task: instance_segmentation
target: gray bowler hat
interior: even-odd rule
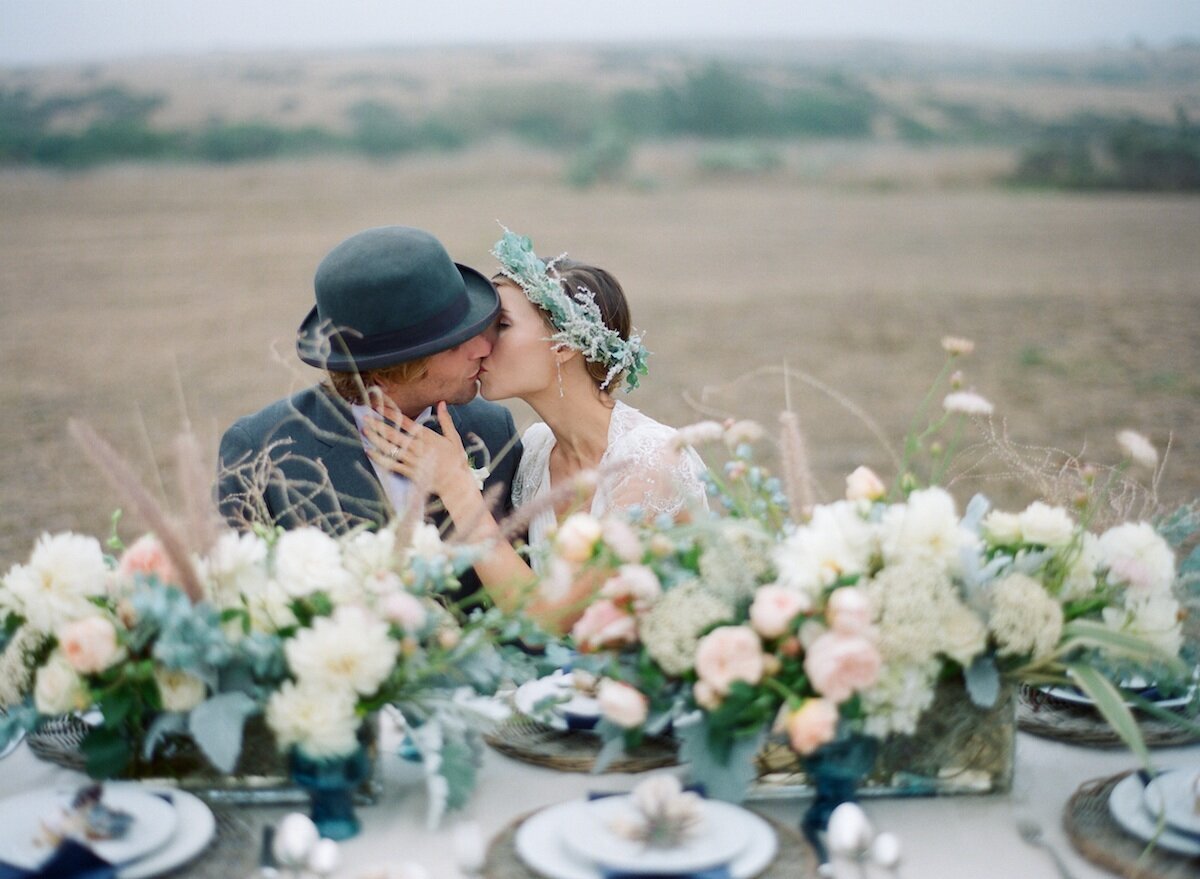
[[[319,265],[314,280],[316,304],[298,329],[297,346],[299,358],[308,364],[336,371],[372,370],[427,356],[454,347],[486,330],[499,311],[499,298],[490,280],[473,268],[454,263],[441,243],[426,231],[402,226],[385,226],[358,232],[334,248]]]

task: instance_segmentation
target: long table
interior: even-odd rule
[[[897,833],[905,850],[900,874],[908,879],[1048,879],[1059,876],[1048,853],[1022,843],[1016,829],[1017,818],[1028,817],[1040,823],[1050,844],[1055,845],[1077,878],[1111,876],[1075,854],[1060,825],[1064,805],[1082,782],[1133,768],[1134,760],[1127,750],[1089,750],[1019,733],[1014,784],[1009,794],[928,798],[863,800],[863,806],[877,829]],[[522,763],[488,750],[475,794],[465,809],[449,815],[435,831],[426,825],[426,798],[420,769],[387,748],[381,766],[385,790],[379,803],[359,809],[364,832],[342,844],[340,876],[355,879],[407,861],[421,864],[433,879],[451,879],[462,875],[454,863],[454,831],[465,822],[475,822],[489,839],[521,814],[597,790],[626,790],[643,778],[638,775],[565,773]],[[0,799],[42,786],[79,783],[81,774],[38,760],[24,743],[0,764]],[[1200,746],[1154,750],[1155,763],[1162,768],[1200,767]],[[795,825],[806,806],[803,798],[752,803],[762,814]],[[213,875],[203,856],[178,875],[191,878]],[[240,879],[220,872],[221,879]]]

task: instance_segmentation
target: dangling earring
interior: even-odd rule
[[[561,363],[556,356],[555,360],[556,364],[557,381],[560,399],[566,396],[565,395],[561,368]]]

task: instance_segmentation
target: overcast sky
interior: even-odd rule
[[[0,0],[0,65],[101,60],[132,56],[235,50],[338,48],[440,43],[534,43],[552,40],[608,41],[701,38],[876,38],[1026,48],[1125,46],[1136,38],[1153,45],[1200,39],[1200,0],[422,0],[46,0]]]

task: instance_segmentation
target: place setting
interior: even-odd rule
[[[695,877],[699,879],[747,879],[777,875],[794,877],[815,875],[816,860],[799,833],[737,805],[705,797],[684,787],[673,775],[656,775],[642,781],[628,794],[603,794],[557,804],[520,818],[495,837],[489,847],[483,875],[490,877],[546,877],[550,879],[615,879],[619,877]]]
[[[1064,816],[1064,825],[1074,847],[1092,862],[1125,876],[1159,876],[1167,879],[1194,875],[1200,860],[1200,766],[1191,766],[1157,772],[1140,770],[1091,781],[1081,786],[1068,803]]]
[[[595,766],[604,740],[594,732],[601,717],[601,709],[596,697],[597,677],[580,669],[560,668],[548,674],[523,683],[511,695],[509,716],[485,735],[485,741],[495,750],[517,760],[563,771],[590,772]],[[606,768],[613,772],[637,772],[677,765],[677,744],[670,737],[652,736],[644,739],[640,745],[622,752]]]
[[[172,871],[200,855],[213,842],[217,824],[212,810],[196,795],[171,788],[122,782],[36,788],[0,801],[0,877],[78,876],[147,879]]]

